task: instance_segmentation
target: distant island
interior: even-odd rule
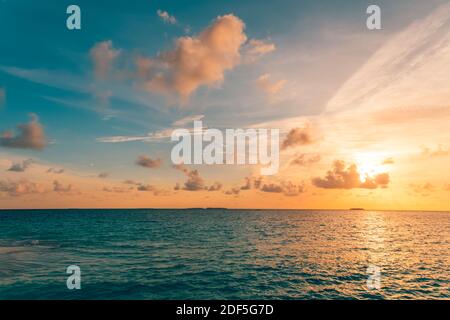
[[[350,210],[355,211],[363,211],[366,209],[362,208],[350,208]]]

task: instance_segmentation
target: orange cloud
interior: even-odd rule
[[[245,25],[242,20],[231,14],[220,16],[209,26],[198,35],[193,37],[181,37],[176,40],[173,50],[162,53],[156,59],[141,58],[137,60],[138,73],[141,77],[143,88],[149,91],[166,94],[175,94],[184,99],[188,97],[198,88],[203,85],[211,86],[221,82],[224,78],[224,72],[235,67],[240,62],[240,48],[245,42],[247,38],[244,32]]]
[[[257,84],[267,95],[272,96],[276,95],[283,88],[286,83],[286,80],[272,81],[270,81],[270,74],[264,74],[259,77],[256,82]]]
[[[366,176],[363,182],[360,179],[360,174],[356,165],[354,164],[347,166],[345,162],[341,160],[336,160],[333,165],[333,169],[327,172],[327,175],[323,178],[317,177],[312,179],[312,184],[319,188],[330,189],[351,189],[355,188],[374,189],[379,187],[386,188],[390,181],[389,173],[384,173],[378,174],[374,177]]]
[[[9,131],[4,132],[0,138],[0,146],[12,148],[20,148],[27,149],[25,148],[40,150],[44,149],[47,145],[47,140],[45,136],[43,128],[39,122],[37,116],[31,113],[31,122],[17,125],[18,133],[16,136],[13,132]]]
[[[297,128],[291,129],[285,138],[282,143],[282,150],[284,150],[288,148],[293,147],[310,144],[314,142],[313,138],[312,137],[312,131],[310,126],[307,126],[303,128]]]
[[[246,62],[254,62],[263,56],[275,50],[277,48],[274,44],[264,40],[252,39],[246,44],[245,48],[245,52],[244,53]]]
[[[112,64],[119,55],[121,51],[114,49],[112,45],[112,41],[108,40],[110,41],[105,41],[97,43],[90,51],[90,56],[92,61],[94,65],[94,73],[96,77],[101,80],[105,80],[107,78],[112,66]]]

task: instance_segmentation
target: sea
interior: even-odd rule
[[[84,210],[73,209],[69,210],[0,210],[0,300],[19,299],[184,299],[409,299],[450,299],[450,212],[393,211],[249,210],[203,209],[144,209]]]

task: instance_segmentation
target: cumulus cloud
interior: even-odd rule
[[[240,50],[247,38],[244,32],[245,25],[242,20],[231,14],[217,17],[213,23],[196,36],[190,37],[186,36],[178,38],[173,49],[162,53],[157,58],[138,58],[136,62],[138,73],[141,79],[141,87],[145,90],[170,95],[174,94],[183,99],[188,98],[199,86],[210,86],[215,85],[223,81],[225,71],[232,69],[240,62]]]
[[[20,163],[13,163],[9,169],[6,171],[19,172],[23,172],[34,162],[32,159],[29,159],[25,160]]]
[[[98,42],[90,51],[90,56],[94,66],[94,73],[97,79],[104,80],[108,77],[114,61],[120,54],[120,50],[114,49],[112,43],[109,39],[108,41]]]
[[[147,156],[143,155],[140,155],[136,161],[136,164],[143,167],[148,168],[157,168],[161,166],[162,164],[162,160],[158,158],[159,159],[153,159]]]
[[[187,178],[187,179],[182,187],[178,182],[175,186],[174,190],[198,191],[206,190],[207,191],[218,191],[222,189],[222,183],[216,182],[208,187],[204,180],[200,175],[197,169],[191,170],[183,164],[179,165],[173,165],[174,168],[183,172]]]
[[[59,193],[67,193],[72,191],[72,185],[70,184],[66,186],[65,186],[57,180],[54,180],[53,183],[53,191]]]
[[[167,11],[163,11],[159,9],[157,11],[157,15],[166,23],[172,24],[176,24],[177,23],[177,19],[174,17],[176,16],[170,15]]]
[[[31,194],[43,193],[45,190],[41,185],[25,180],[16,181],[4,180],[0,180],[0,192],[5,193],[11,196],[20,196],[24,195]]]
[[[374,189],[379,187],[386,188],[390,181],[389,173],[381,173],[374,176],[366,176],[364,181],[361,181],[361,176],[356,165],[354,164],[347,166],[345,162],[341,160],[336,160],[333,165],[333,169],[327,172],[327,174],[324,178],[318,177],[312,179],[312,184],[319,188],[332,189],[351,189],[355,188]]]
[[[275,50],[276,46],[272,43],[267,40],[264,40],[252,39],[245,45],[244,56],[246,62],[254,62],[256,61],[263,56]]]
[[[322,159],[321,158],[320,154],[301,154],[297,155],[291,160],[290,165],[303,166],[309,166],[320,161]]]
[[[11,131],[7,131],[2,133],[0,137],[0,146],[12,148],[17,148],[41,150],[47,146],[47,140],[45,136],[43,128],[38,119],[36,115],[32,114],[30,122],[28,123],[18,124],[17,129],[18,133],[16,135]]]
[[[263,74],[258,78],[256,82],[259,88],[260,88],[268,95],[273,97],[274,96],[283,88],[286,83],[286,80],[272,81],[270,79],[270,74]]]
[[[312,135],[313,137],[313,135],[311,127],[309,125],[303,128],[297,128],[291,129],[285,138],[282,143],[282,150],[293,147],[310,144],[314,142]]]

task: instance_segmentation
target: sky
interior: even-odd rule
[[[450,4],[446,1],[376,1],[381,10],[381,30],[368,30],[366,8],[375,1],[202,1],[50,1],[2,0],[0,4],[0,188],[0,208],[179,208],[190,207],[340,209],[355,207],[389,210],[450,210],[450,174],[448,168],[450,153]],[[260,165],[173,165],[170,155],[175,143],[169,138],[174,129],[192,129],[194,120],[201,120],[204,126],[221,130],[239,128],[280,129],[280,169],[274,176],[260,176]],[[66,28],[67,6],[77,4],[81,10],[81,31]]]

